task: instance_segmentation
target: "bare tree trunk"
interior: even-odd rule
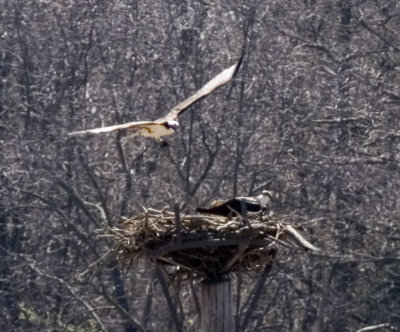
[[[233,309],[233,299],[230,279],[225,279],[223,280],[213,281],[206,280],[202,282],[201,287],[201,332],[230,332],[234,330]]]

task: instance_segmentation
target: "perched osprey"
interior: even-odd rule
[[[239,214],[243,214],[242,209],[242,205],[243,203],[247,212],[257,212],[266,209],[270,203],[272,195],[270,191],[264,190],[261,194],[255,197],[236,197],[226,200],[218,200],[212,202],[209,208],[197,208],[196,211],[202,213],[206,213],[224,216],[226,217]]]
[[[131,129],[136,130],[143,136],[152,137],[160,141],[162,141],[161,137],[164,136],[173,134],[179,125],[178,118],[189,106],[212,92],[219,87],[229,82],[236,73],[240,65],[242,58],[242,56],[236,64],[224,70],[219,74],[207,83],[199,90],[194,94],[183,101],[171,109],[167,115],[154,121],[136,121],[118,125],[73,132],[68,135],[79,135],[89,133],[97,134],[126,129]]]

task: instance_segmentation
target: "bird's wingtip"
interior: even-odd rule
[[[76,131],[74,132],[70,132],[66,134],[69,136],[77,136],[82,135],[86,133],[86,131]]]

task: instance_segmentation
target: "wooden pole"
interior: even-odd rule
[[[233,308],[233,299],[230,279],[222,279],[220,280],[206,280],[201,283],[201,332],[230,332],[234,331]]]

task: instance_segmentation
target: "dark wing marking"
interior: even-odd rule
[[[157,123],[158,122],[150,121],[136,121],[134,122],[130,122],[123,124],[104,127],[85,130],[73,132],[69,133],[69,135],[80,135],[90,133],[96,134],[101,133],[111,132],[113,131],[132,128],[137,128],[137,129],[151,125],[156,125]]]
[[[228,216],[234,214],[234,211],[241,213],[242,208],[241,204],[244,203],[246,207],[247,212],[257,212],[261,210],[261,206],[257,200],[251,197],[235,197],[235,198],[224,200],[213,201],[208,208],[197,208],[196,211],[202,213],[208,213],[217,215]]]
[[[236,73],[240,65],[242,58],[240,58],[238,62],[234,65],[224,70],[219,74],[207,83],[199,90],[194,94],[183,101],[171,109],[168,114],[164,117],[160,119],[166,121],[175,119],[185,111],[189,106],[212,92],[219,87],[220,87],[230,81]]]

